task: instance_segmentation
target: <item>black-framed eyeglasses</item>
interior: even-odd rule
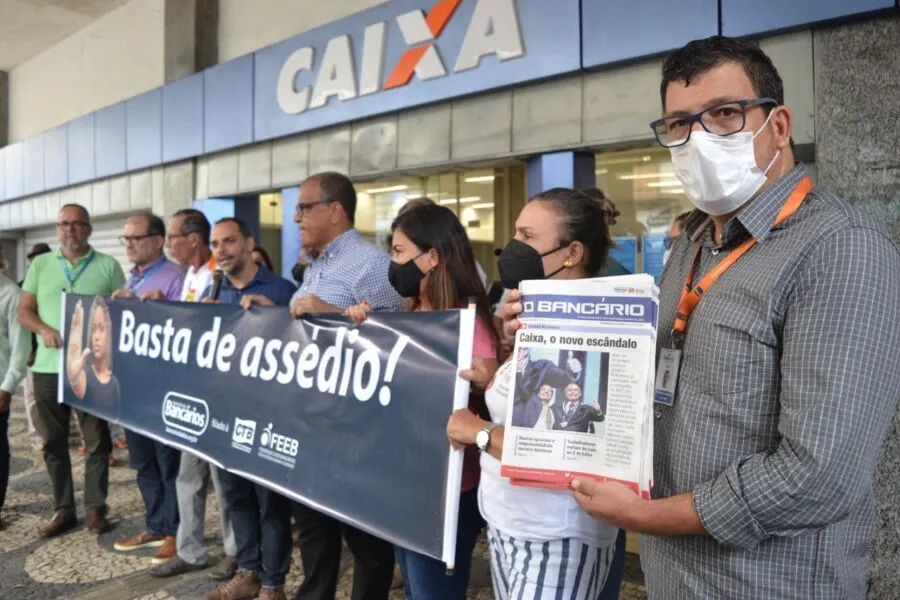
[[[126,245],[129,243],[135,243],[143,240],[148,238],[160,236],[162,234],[151,233],[146,234],[134,236],[120,236],[118,239],[122,245]]]
[[[305,216],[306,212],[312,208],[319,205],[324,205],[331,204],[335,200],[323,199],[322,200],[306,203],[300,203],[296,204],[295,210],[295,214],[299,214],[301,217]]]
[[[78,228],[86,228],[90,226],[90,223],[85,221],[62,221],[56,223],[56,226],[61,229]]]
[[[691,115],[677,115],[667,116],[649,123],[660,145],[670,148],[683,145],[688,142],[695,123],[699,122],[705,131],[723,137],[735,134],[743,130],[746,123],[746,107],[771,105],[777,106],[778,102],[770,98],[758,98],[726,102],[708,108],[701,112]]]

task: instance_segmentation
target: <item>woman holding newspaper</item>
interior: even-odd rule
[[[429,202],[401,212],[392,226],[390,282],[400,295],[410,300],[410,309],[418,311],[446,310],[464,308],[474,301],[477,315],[473,349],[473,367],[482,379],[490,379],[497,368],[497,354],[500,342],[484,287],[479,277],[467,234],[454,213],[445,207]],[[418,600],[462,600],[466,598],[472,556],[477,536],[484,524],[478,509],[479,458],[477,450],[473,448],[465,455],[459,511],[455,574],[447,576],[442,562],[406,549],[396,548],[396,556],[402,573],[407,598]],[[347,309],[346,314],[361,322],[372,309],[366,302]],[[485,414],[483,396],[476,392],[470,396],[470,409]]]
[[[477,446],[481,451],[482,478],[479,495],[481,513],[487,521],[495,596],[500,600],[511,598],[565,598],[575,600],[596,598],[603,587],[613,556],[617,529],[586,514],[577,504],[569,491],[515,486],[500,474],[504,431],[509,405],[509,390],[520,362],[511,358],[498,369],[485,394],[491,421],[481,419],[470,411],[455,411],[448,424],[448,436],[455,447]],[[600,205],[579,191],[556,188],[528,200],[517,219],[515,237],[498,257],[503,288],[517,289],[521,281],[539,279],[573,280],[595,276],[605,263],[610,245],[609,234]],[[465,371],[460,375],[481,386],[491,381],[478,371]]]

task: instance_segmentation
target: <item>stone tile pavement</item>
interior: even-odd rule
[[[98,537],[90,534],[83,527],[83,508],[78,507],[79,527],[64,536],[46,541],[39,540],[37,532],[51,514],[52,504],[50,485],[40,452],[33,447],[26,431],[21,397],[15,397],[10,422],[10,438],[13,457],[10,483],[4,514],[9,526],[0,533],[0,600],[198,600],[215,586],[203,571],[169,579],[154,579],[147,574],[153,550],[120,553],[113,550],[115,540],[138,531],[142,526],[142,504],[135,482],[134,473],[127,465],[127,452],[115,450],[119,465],[111,470],[109,504],[113,531]],[[484,544],[479,543],[474,564],[469,599],[484,600],[492,598],[489,567]],[[645,599],[637,557],[630,553],[621,598],[631,600]],[[207,508],[207,530],[211,546],[220,554],[217,505],[211,493]],[[353,567],[349,553],[344,552],[337,598],[349,599]],[[302,580],[299,552],[295,549],[287,584],[288,595],[296,590]],[[84,463],[73,446],[71,451],[77,498],[81,499]],[[391,600],[403,600],[404,592],[400,589],[392,591]]]

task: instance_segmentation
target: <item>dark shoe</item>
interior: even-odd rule
[[[41,538],[46,539],[58,536],[66,532],[75,527],[77,523],[74,511],[68,510],[57,510],[50,521],[41,531]]]
[[[235,557],[225,555],[219,562],[209,575],[209,579],[216,581],[226,581],[233,578],[238,568]]]
[[[204,596],[204,600],[245,600],[255,598],[261,591],[261,582],[256,574],[250,571],[238,570],[234,577],[228,582],[215,590],[208,593]]]
[[[110,524],[105,514],[105,510],[94,508],[88,510],[86,525],[89,532],[96,534],[103,534],[111,530]]]
[[[164,563],[153,567],[149,570],[151,576],[159,578],[164,578],[202,570],[206,568],[207,564],[198,565],[194,565],[183,560],[177,554]]]

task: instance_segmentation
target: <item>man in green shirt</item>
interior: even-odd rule
[[[96,251],[87,243],[92,231],[88,210],[78,204],[66,204],[58,213],[56,225],[59,247],[53,252],[37,256],[30,266],[23,285],[18,314],[21,325],[42,337],[32,369],[39,430],[43,439],[43,453],[54,491],[55,512],[50,522],[42,531],[42,538],[54,537],[71,529],[76,523],[72,470],[68,446],[68,436],[71,407],[57,402],[59,370],[59,350],[64,345],[60,331],[62,292],[108,296],[124,285],[125,278],[121,267],[114,258]],[[108,531],[109,524],[106,518],[109,468],[108,457],[111,451],[110,431],[106,422],[89,414],[75,411],[80,424],[87,451],[84,491],[88,530],[97,533]]]

